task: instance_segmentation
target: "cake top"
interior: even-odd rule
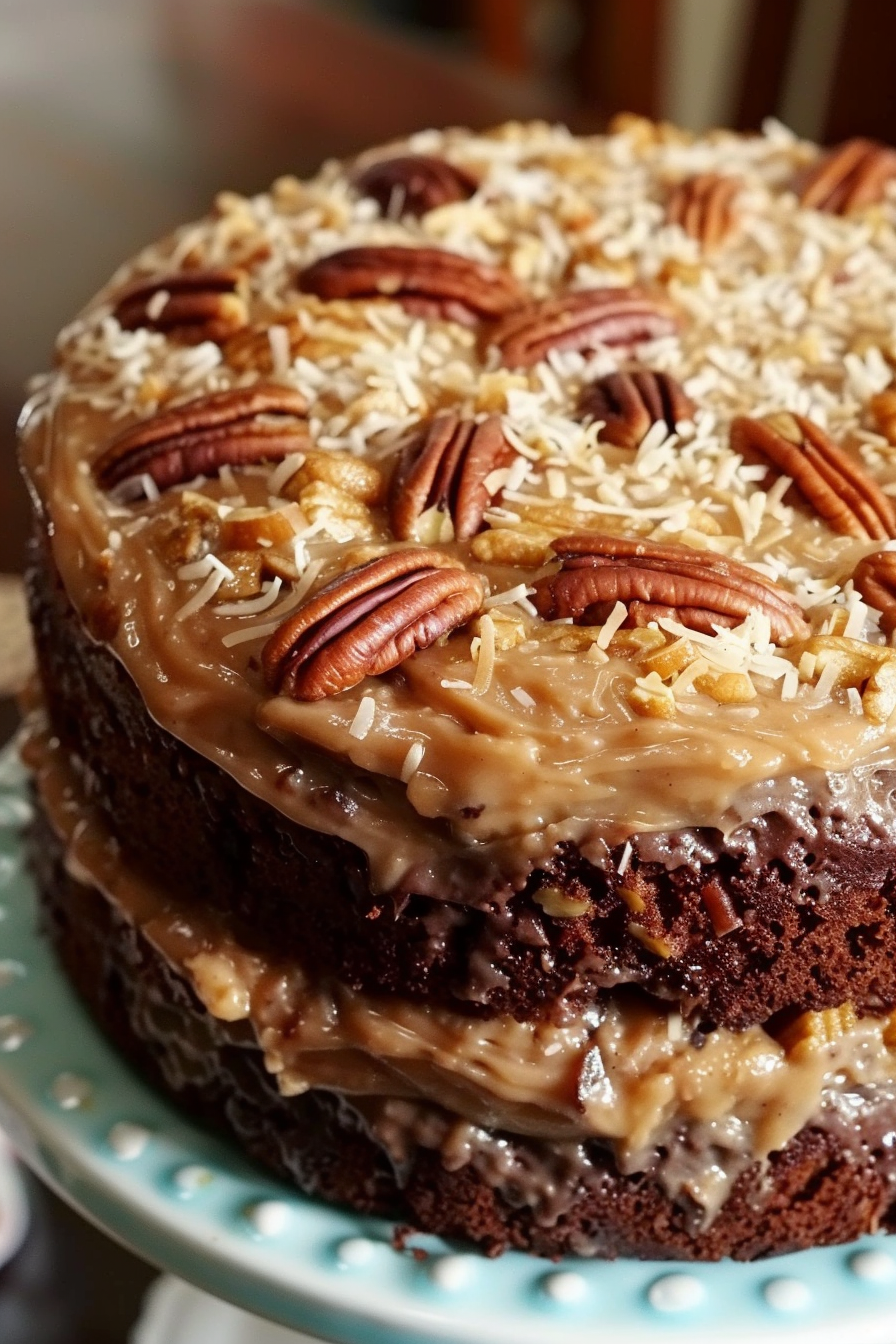
[[[251,199],[223,193],[209,216],[140,253],[60,336],[56,371],[39,380],[23,421],[23,461],[52,523],[54,554],[70,596],[94,635],[114,648],[160,723],[296,819],[361,845],[378,886],[450,894],[479,879],[517,884],[563,840],[602,863],[613,845],[638,832],[708,824],[727,831],[792,797],[797,776],[805,799],[895,763],[896,655],[887,642],[896,621],[896,390],[890,390],[896,356],[896,154],[868,140],[825,154],[770,122],[761,136],[691,135],[628,116],[603,137],[581,138],[546,124],[423,133]]]

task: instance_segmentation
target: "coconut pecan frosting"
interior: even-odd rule
[[[580,140],[559,127],[510,125],[489,133],[427,132],[250,199],[225,192],[206,218],[141,253],[60,337],[56,370],[38,381],[22,430],[26,468],[53,526],[53,551],[68,591],[93,633],[112,644],[158,721],[296,819],[343,835],[368,852],[374,882],[384,888],[472,848],[523,872],[559,842],[724,821],[748,784],[896,760],[896,580],[894,576],[896,243],[891,151],[862,142],[825,155],[771,122],[760,137],[694,136],[625,117],[606,136]],[[323,811],[313,800],[337,778],[343,807]],[[382,823],[400,819],[403,839],[397,850]]]

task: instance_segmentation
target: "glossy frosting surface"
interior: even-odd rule
[[[648,647],[630,631],[541,620],[529,601],[534,580],[550,570],[550,538],[591,529],[689,546],[745,561],[797,599],[813,631],[883,646],[878,613],[860,600],[850,579],[857,562],[882,544],[839,535],[767,464],[744,462],[728,443],[733,417],[787,411],[811,416],[885,489],[896,494],[895,452],[868,412],[870,399],[890,384],[896,309],[896,206],[892,199],[845,219],[799,206],[793,183],[818,152],[772,124],[763,136],[692,138],[632,123],[609,137],[578,140],[560,128],[510,126],[488,135],[425,132],[407,147],[447,159],[476,178],[475,194],[417,216],[392,217],[353,185],[354,165],[329,164],[308,184],[285,178],[256,199],[221,196],[210,216],[146,251],[60,336],[57,370],[41,382],[22,422],[26,471],[51,525],[55,558],[73,603],[129,670],[156,720],[296,821],[350,839],[368,855],[374,887],[447,893],[475,871],[516,885],[564,839],[598,861],[610,845],[633,834],[709,824],[726,833],[743,820],[744,798],[762,782],[854,770],[861,775],[896,764],[896,727],[863,714],[862,684],[833,684],[770,642],[768,626],[756,612],[738,629],[698,637],[667,618]],[[313,453],[361,457],[387,481],[406,433],[438,412],[500,416],[516,456],[502,472],[480,536],[456,542],[444,514],[421,519],[418,539],[481,575],[490,594],[484,616],[381,676],[313,704],[270,693],[258,668],[262,644],[279,622],[333,575],[396,545],[385,509],[318,489],[285,495],[303,463],[237,468],[188,486],[213,501],[221,523],[243,506],[270,508],[287,520],[293,579],[268,580],[248,600],[215,601],[215,552],[178,565],[168,543],[185,490],[128,500],[100,488],[91,468],[121,428],[200,395],[266,378],[304,394]],[[642,285],[675,308],[678,332],[632,348],[554,352],[528,369],[503,369],[486,331],[410,312],[387,298],[324,301],[296,287],[302,268],[347,246],[438,247],[509,271],[535,300],[600,286]],[[146,327],[124,332],[112,312],[117,293],[133,278],[222,265],[246,269],[250,324],[231,338],[190,343]],[[617,448],[575,410],[584,386],[633,362],[675,376],[698,409],[675,433],[656,424],[636,450]],[[666,216],[670,190],[687,176],[712,170],[739,178],[737,230],[711,257]],[[644,714],[633,707],[633,691],[652,687],[643,654],[688,640],[687,658],[656,692],[671,714]],[[746,679],[735,704],[700,689],[727,672]]]

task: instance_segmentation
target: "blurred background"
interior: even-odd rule
[[[429,125],[461,123],[480,128],[510,118],[566,119],[578,130],[597,130],[618,109],[671,119],[696,130],[720,123],[751,130],[773,114],[804,135],[829,143],[860,133],[896,142],[896,88],[892,68],[896,26],[895,0],[330,0],[0,0],[0,696],[0,742],[13,730],[15,709],[3,690],[16,675],[12,633],[20,592],[11,576],[21,569],[27,524],[25,499],[14,464],[14,425],[27,377],[50,363],[54,335],[125,256],[178,222],[202,212],[221,186],[253,193],[282,172],[308,173],[322,160]],[[40,1208],[30,1249],[0,1273],[0,1316],[16,1292],[22,1333],[3,1329],[3,1344],[122,1344],[151,1273],[46,1198]],[[27,1315],[55,1297],[57,1321]]]

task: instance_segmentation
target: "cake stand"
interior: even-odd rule
[[[0,1122],[24,1158],[54,1190],[100,1227],[145,1258],[205,1292],[250,1313],[340,1344],[538,1344],[562,1338],[565,1344],[654,1344],[677,1336],[691,1343],[841,1344],[844,1338],[860,1338],[864,1344],[892,1344],[896,1336],[896,1245],[881,1237],[758,1263],[691,1266],[622,1260],[612,1263],[570,1260],[555,1264],[512,1252],[494,1261],[431,1237],[416,1237],[401,1253],[392,1248],[392,1225],[320,1204],[267,1177],[224,1141],[188,1121],[128,1068],[95,1027],[54,962],[50,947],[37,933],[36,903],[20,834],[30,815],[25,780],[12,748],[0,754]],[[249,1340],[222,1328],[217,1339]]]

